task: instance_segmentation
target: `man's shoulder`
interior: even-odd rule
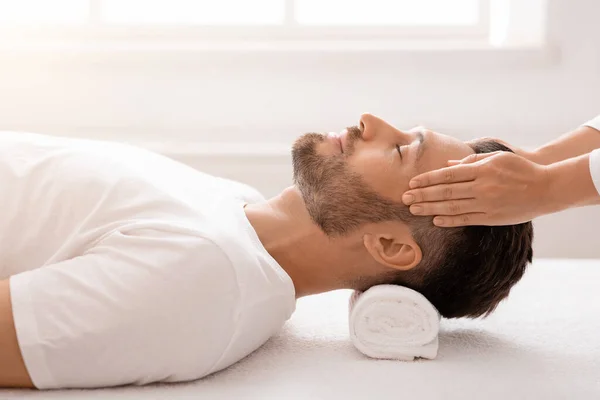
[[[266,200],[264,196],[257,189],[253,187],[248,184],[226,178],[218,178],[223,185],[229,189],[234,198],[238,199],[250,204],[258,203]]]

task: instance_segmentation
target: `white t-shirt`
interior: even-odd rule
[[[10,278],[12,305],[19,344],[28,371],[37,389],[93,387],[193,380],[227,367],[254,351],[279,329],[295,310],[295,292],[292,280],[265,249],[245,215],[244,204],[265,200],[257,191],[243,184],[207,175],[165,157],[126,145],[12,132],[0,132],[0,206],[2,221],[0,228],[0,279]]]
[[[590,155],[590,170],[593,181],[596,188],[600,195],[600,149],[595,149]],[[589,126],[599,131],[600,131],[600,115],[585,124],[587,126]]]

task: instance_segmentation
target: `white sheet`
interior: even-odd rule
[[[437,359],[408,362],[373,360],[362,355],[353,347],[348,337],[347,312],[348,291],[340,291],[299,300],[296,313],[280,334],[269,341],[263,348],[236,365],[201,381],[185,384],[87,391],[45,392],[0,390],[0,399],[102,399],[112,396],[121,399],[237,399],[420,399],[587,399],[600,398],[600,260],[538,260],[503,305],[487,320],[441,320],[440,347]]]

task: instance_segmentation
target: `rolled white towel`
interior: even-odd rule
[[[376,285],[363,292],[355,291],[350,299],[349,312],[350,337],[356,348],[364,354],[372,358],[411,361],[418,357],[432,359],[437,356],[440,315],[434,306],[421,294],[411,289],[395,285]]]

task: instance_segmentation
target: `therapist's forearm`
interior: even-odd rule
[[[583,126],[571,132],[570,132],[543,146],[531,153],[530,160],[539,164],[548,165],[582,155],[589,153],[595,149],[600,148],[600,131],[588,126]]]
[[[541,210],[542,214],[558,212],[570,208],[596,204],[600,204],[600,196],[597,191],[590,172],[590,168],[589,153],[584,155],[555,163],[547,167],[548,178],[549,186],[546,193],[544,204],[545,210]]]

